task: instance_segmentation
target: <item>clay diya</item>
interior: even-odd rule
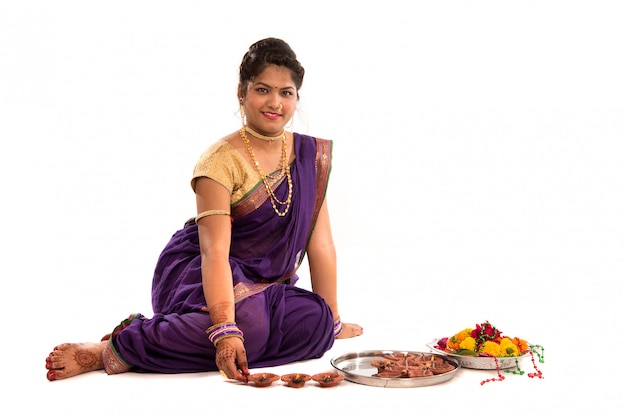
[[[435,363],[430,369],[435,375],[446,373],[454,370],[455,366],[449,363],[445,362],[440,364]]]
[[[376,367],[378,372],[380,373],[385,371],[389,371],[393,368],[394,364],[391,360],[387,359],[381,359],[379,360],[373,360],[371,363],[372,366]]]
[[[280,376],[270,373],[255,373],[257,374],[252,374],[248,376],[248,380],[253,382],[255,386],[260,387],[266,387],[271,385],[275,381],[279,380]]]
[[[427,357],[423,355],[421,357],[417,357],[408,360],[408,366],[425,366],[429,367],[434,365],[435,366],[441,365],[445,362],[443,358],[433,356]]]
[[[304,386],[307,381],[311,380],[311,376],[306,374],[298,373],[292,373],[281,376],[281,380],[287,383],[288,387],[300,388]]]
[[[414,354],[408,353],[388,353],[383,355],[384,358],[393,361],[397,363],[400,362],[406,363],[410,360],[417,358],[418,357]]]
[[[330,387],[335,386],[344,379],[344,376],[336,373],[319,373],[312,376],[312,380],[316,381],[321,387]]]
[[[416,368],[413,367],[400,370],[392,370],[380,372],[375,375],[376,377],[383,378],[412,378],[432,376],[434,374],[429,369],[421,368]]]

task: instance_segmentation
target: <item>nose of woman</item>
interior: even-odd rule
[[[276,110],[280,112],[283,108],[283,104],[281,103],[280,96],[277,94],[272,94],[268,99],[267,103],[268,107],[274,110]]]

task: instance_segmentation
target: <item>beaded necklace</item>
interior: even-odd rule
[[[277,215],[281,217],[285,216],[289,211],[292,198],[292,194],[293,188],[291,175],[288,167],[287,150],[286,137],[284,131],[278,138],[282,135],[282,141],[280,167],[280,171],[277,175],[271,176],[264,173],[256,157],[246,133],[248,129],[247,126],[243,126],[240,131],[240,135],[245,145],[258,173],[261,177],[264,184],[274,210]],[[284,175],[286,175],[288,183],[288,195],[285,201],[278,199],[271,187],[267,178],[276,179]],[[284,206],[284,210],[279,210],[278,205]],[[255,136],[259,135],[253,131]]]

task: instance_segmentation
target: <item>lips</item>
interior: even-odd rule
[[[267,118],[273,120],[275,120],[281,117],[281,114],[270,112],[263,112],[263,115]]]

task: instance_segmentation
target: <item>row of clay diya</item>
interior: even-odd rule
[[[413,378],[426,377],[446,373],[454,370],[456,366],[450,363],[441,357],[424,353],[417,354],[409,353],[388,353],[383,355],[382,359],[372,360],[371,365],[377,368],[377,373],[373,376],[381,378]]]
[[[274,382],[280,379],[285,382],[287,387],[299,388],[303,387],[308,381],[312,380],[318,383],[322,387],[331,387],[340,383],[345,378],[341,375],[336,373],[320,373],[312,376],[307,374],[299,373],[291,373],[280,376],[272,373],[256,373],[248,376],[248,380],[253,383],[258,387],[265,387],[269,386]]]

